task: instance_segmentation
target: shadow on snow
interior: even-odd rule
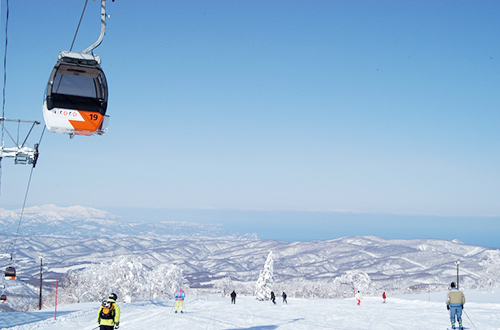
[[[275,329],[279,327],[281,325],[268,325],[264,326],[256,326],[245,328],[240,328],[226,329],[229,330],[270,330]],[[298,319],[294,319],[289,322],[287,322],[287,324],[291,324],[291,323],[299,321],[304,320],[304,318],[296,318]]]
[[[4,327],[5,323],[10,327],[24,325],[32,323],[54,318],[54,312],[6,312],[4,313],[0,313],[0,329]],[[58,316],[69,314],[75,311],[63,311],[57,313],[57,317]]]

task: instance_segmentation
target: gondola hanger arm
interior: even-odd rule
[[[104,37],[106,30],[106,15],[105,4],[106,0],[101,0],[101,30],[99,38],[90,46],[81,52],[84,54],[87,54],[100,45]]]

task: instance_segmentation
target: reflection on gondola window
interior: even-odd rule
[[[56,74],[54,81],[53,88],[52,92],[56,94],[61,94],[77,96],[95,98],[97,97],[96,92],[94,81],[91,77],[79,76],[66,75]]]

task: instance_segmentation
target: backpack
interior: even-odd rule
[[[100,318],[103,319],[114,319],[115,313],[113,304],[112,303],[108,306],[102,306],[102,308],[100,314]]]

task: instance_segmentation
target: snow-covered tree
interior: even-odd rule
[[[230,276],[224,278],[219,280],[215,283],[214,288],[219,289],[221,292],[222,297],[223,297],[230,293],[234,288],[233,282]]]
[[[264,265],[264,269],[261,271],[258,279],[255,286],[255,291],[254,293],[257,299],[262,301],[270,299],[270,294],[273,289],[274,281],[273,275],[274,269],[274,263],[272,251],[270,251]]]
[[[482,274],[482,276],[478,282],[478,287],[493,287],[497,285],[498,281],[498,275],[500,272],[500,251],[488,251],[486,258],[479,263],[482,267],[483,266],[485,271]]]
[[[185,280],[183,276],[183,271],[178,266],[174,265],[162,264],[153,270],[149,275],[149,281],[150,299],[163,299],[172,297],[172,296],[176,289],[180,286],[185,287]]]
[[[366,272],[358,271],[346,271],[342,276],[335,278],[332,285],[335,291],[339,292],[339,296],[343,296],[345,297],[349,296],[353,296],[358,290],[365,294],[370,292],[371,284],[371,280],[369,276]]]
[[[69,272],[63,282],[63,285],[67,290],[66,294],[70,294],[78,301],[95,301],[107,296],[111,292],[115,292],[122,299],[128,300],[134,297],[142,296],[147,291],[146,278],[147,271],[140,259],[124,256],[120,256],[115,258],[110,262],[98,264],[93,264],[82,270]]]
[[[184,285],[185,281],[180,268],[174,265],[162,265],[151,271],[142,263],[140,258],[136,258],[128,256],[120,256],[109,262],[98,264],[93,264],[82,270],[68,272],[62,282],[63,293],[69,302],[74,301],[80,302],[91,301],[96,301],[108,296],[111,291],[118,295],[119,299],[127,302],[136,299],[149,299],[170,298],[177,287],[181,285]]]

